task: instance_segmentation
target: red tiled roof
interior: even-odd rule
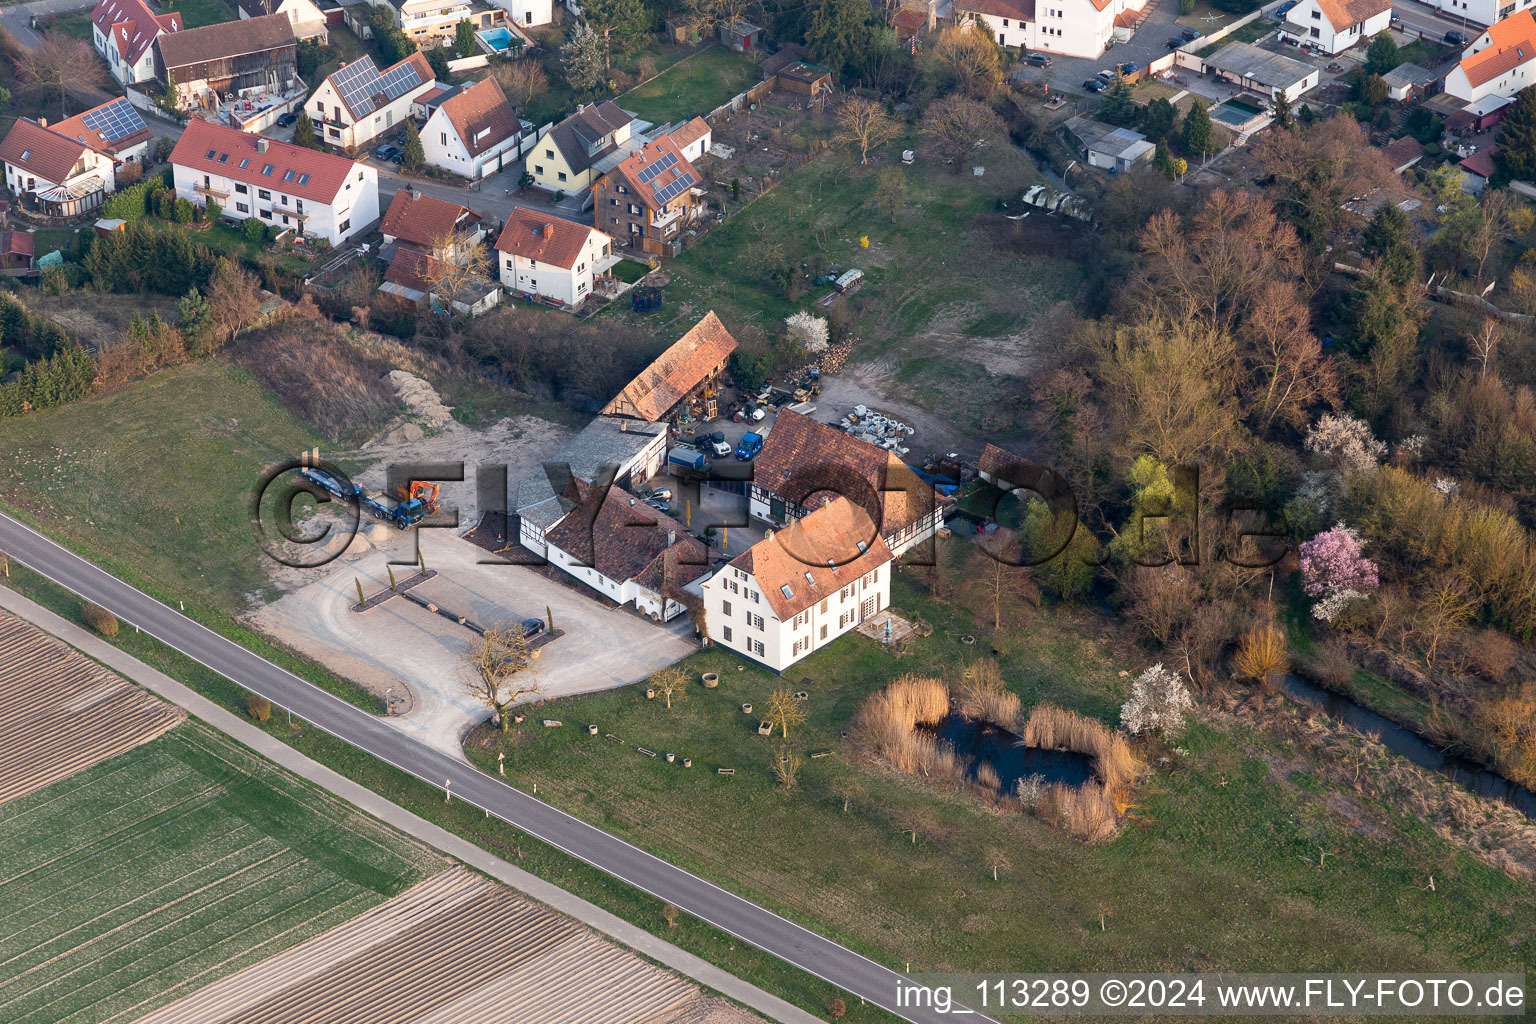
[[[826,496],[841,495],[866,508],[880,507],[882,514],[880,528],[883,535],[892,535],[934,513],[936,493],[893,453],[812,418],[786,410],[780,412],[754,465],[754,484],[807,508],[815,508]]]
[[[29,232],[8,230],[0,233],[0,251],[7,255],[24,255],[30,257],[35,254],[35,236]]]
[[[1494,79],[1526,62],[1536,58],[1536,18],[1531,10],[1525,9],[1490,26],[1486,31],[1490,45],[1463,59],[1458,66],[1465,74],[1470,85],[1474,88]]]
[[[92,21],[103,34],[115,36],[118,53],[130,64],[136,64],[162,31],[175,32],[182,28],[180,13],[173,12],[157,16],[143,0],[100,0],[92,12]]]
[[[665,135],[646,144],[638,151],[618,164],[612,172],[623,177],[630,190],[643,205],[652,210],[660,210],[688,194],[686,189],[667,203],[657,202],[656,193],[686,174],[692,175],[695,183],[699,182],[699,176],[671,136]],[[665,170],[642,182],[641,175],[646,168],[669,156],[675,159]]]
[[[127,109],[122,116],[140,117],[124,98],[117,98],[50,126],[48,130],[83,142],[98,152],[114,155],[138,145],[154,136],[143,120],[139,119],[140,129],[109,142],[100,132],[90,129],[85,122],[86,115],[115,104],[123,104]]]
[[[438,109],[446,115],[471,157],[493,148],[519,131],[519,123],[500,86],[494,78],[487,78],[443,102]]]
[[[748,549],[729,564],[753,575],[778,620],[786,620],[855,582],[873,570],[892,561],[892,553],[865,509],[845,498],[838,498]]]
[[[1382,147],[1382,152],[1394,169],[1403,169],[1420,159],[1424,154],[1424,146],[1411,136],[1403,136]]]
[[[1496,164],[1495,157],[1498,151],[1498,147],[1495,143],[1488,146],[1461,161],[1458,166],[1462,169],[1484,178],[1492,177],[1496,170]]]
[[[711,132],[711,126],[701,117],[696,116],[690,121],[671,132],[669,136],[679,148],[684,148]]]
[[[403,249],[397,251],[388,268],[384,280],[389,283],[422,292],[430,291],[433,281],[440,280],[445,267],[440,261],[411,249]]]
[[[575,483],[579,499],[576,508],[546,533],[546,541],[610,579],[620,581],[633,580],[654,591],[673,596],[682,585],[707,573],[707,551],[701,543],[685,532],[677,521],[654,509],[618,486],[602,488],[577,479]]]
[[[1318,6],[1335,31],[1341,31],[1387,11],[1392,7],[1392,0],[1317,0]]]
[[[602,414],[625,416],[658,423],[680,401],[718,367],[722,366],[738,345],[715,313],[711,310],[704,318],[656,359],[650,366],[631,382],[602,410]]]
[[[559,266],[568,270],[573,268],[589,237],[596,229],[554,216],[542,214],[530,209],[519,207],[514,209],[496,243],[498,250],[540,262]]]
[[[1012,18],[1027,22],[1034,20],[1034,0],[957,0],[955,7],[959,11],[1005,18]]]
[[[467,226],[477,223],[481,218],[463,206],[425,195],[412,196],[407,189],[397,189],[380,225],[381,233],[418,246],[429,247],[451,237],[462,219]]]
[[[28,118],[18,118],[0,143],[0,160],[24,169],[36,177],[55,184],[64,182],[72,169],[88,147],[83,143],[53,131]]]
[[[187,125],[171,156],[172,163],[317,202],[332,204],[348,180],[355,177],[356,162],[331,153],[308,149],[246,133],[233,128],[194,118]],[[265,153],[258,149],[259,143],[266,146]],[[262,173],[270,166],[270,173]]]
[[[928,17],[924,12],[910,9],[904,9],[897,12],[892,20],[892,26],[900,39],[908,39],[925,29],[928,23]]]

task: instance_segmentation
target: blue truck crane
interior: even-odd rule
[[[340,480],[325,470],[304,468],[300,472],[303,477],[348,503],[356,501],[360,508],[376,518],[393,524],[396,528],[405,529],[413,527],[419,523],[426,514],[426,504],[419,499],[411,498],[400,500],[392,505],[384,503],[390,500],[385,495],[373,496],[357,484]]]

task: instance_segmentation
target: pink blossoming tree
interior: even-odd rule
[[[1380,585],[1377,565],[1361,553],[1362,544],[1355,531],[1339,523],[1334,528],[1322,532],[1299,546],[1299,558],[1304,590],[1309,596],[1319,599],[1313,610],[1314,616],[1331,622],[1354,600],[1364,599]]]

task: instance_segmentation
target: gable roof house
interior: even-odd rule
[[[477,180],[515,162],[518,156],[521,133],[519,121],[496,80],[490,76],[444,101],[432,114],[420,132],[426,161],[430,165],[471,180]]]
[[[1530,9],[1524,9],[1494,24],[1468,45],[1461,61],[1445,76],[1444,93],[1467,104],[1491,97],[1512,97],[1522,89],[1536,82],[1536,17]]]
[[[713,382],[724,370],[730,355],[737,348],[737,343],[714,312],[710,312],[663,353],[604,407],[601,414],[630,418],[655,423],[663,421],[695,397],[712,391]]]
[[[594,225],[612,236],[619,245],[654,255],[673,256],[677,255],[682,231],[695,220],[702,208],[700,176],[670,136],[664,135],[649,141],[594,182]]]
[[[72,216],[99,207],[116,187],[116,166],[128,162],[145,162],[152,134],[136,109],[124,98],[117,98],[49,127],[46,120],[16,119],[0,145],[0,162],[4,162],[6,186],[25,205],[53,216]]]
[[[452,263],[409,248],[399,248],[391,261],[379,290],[411,305],[430,303],[436,308],[446,309],[451,306],[453,312],[473,316],[488,311],[499,302],[500,291],[493,283],[476,275],[455,274]]]
[[[1051,0],[1050,6],[1042,8],[1035,0],[955,0],[953,7],[956,24],[964,25],[980,22],[986,26],[1003,46],[1096,58],[1114,41],[1117,24],[1123,25],[1145,6],[1145,0]]]
[[[561,191],[572,193],[589,188],[597,176],[613,166],[634,150],[632,117],[611,101],[578,106],[574,113],[552,126],[546,127],[528,154],[527,168],[537,186],[552,192]]]
[[[323,44],[328,43],[327,16],[312,0],[236,0],[239,19],[243,20],[279,13],[285,15],[290,20],[297,38],[301,40],[317,39]]]
[[[955,0],[954,7],[957,14],[963,14],[975,21],[980,21],[988,27],[999,46],[1011,48],[1030,49],[1034,45],[1031,41],[1031,30],[1035,28],[1035,0]]]
[[[445,240],[482,241],[485,233],[480,216],[464,206],[406,189],[397,189],[381,222],[380,227],[385,248],[394,245],[432,254],[438,258],[451,258],[442,251]]]
[[[618,485],[603,487],[575,478],[573,482],[577,503],[570,513],[545,533],[547,560],[620,606],[633,603],[637,611],[659,621],[671,620],[686,610],[684,587],[708,572],[707,550],[701,542],[686,533],[677,521],[641,501]]]
[[[622,258],[612,253],[612,238],[597,229],[518,206],[510,215],[497,242],[500,283],[509,290],[569,308],[580,306],[592,293],[596,281]]]
[[[851,630],[889,605],[892,554],[861,505],[841,497],[829,500],[787,528],[755,544],[699,584],[709,639],[715,644],[779,672]]]
[[[177,106],[184,110],[218,110],[246,130],[260,130],[274,123],[277,116],[301,102],[306,89],[297,74],[297,38],[287,15],[275,13],[245,20],[227,22],[161,35],[155,42],[156,79],[164,89],[174,85]],[[235,103],[224,106],[222,96],[234,95]]]
[[[1366,42],[1374,35],[1389,28],[1392,15],[1392,0],[1303,0],[1286,13],[1282,34],[1300,44],[1308,44],[1330,55],[1334,55],[1352,46]]]
[[[781,527],[800,519],[832,497],[841,495],[865,509],[879,509],[878,531],[896,558],[935,534],[942,518],[941,503],[934,489],[893,453],[836,428],[791,411],[781,410],[755,461],[749,500],[749,515],[772,526]]]
[[[315,125],[317,136],[327,144],[352,154],[409,117],[416,99],[438,87],[425,54],[417,51],[384,70],[378,69],[369,55],[365,55],[339,69],[324,80],[304,104]]]
[[[420,47],[429,48],[441,40],[453,37],[460,21],[468,20],[476,30],[489,29],[507,21],[507,11],[500,7],[477,7],[472,0],[369,0],[372,6],[388,11],[396,25]]]
[[[4,230],[0,232],[0,269],[14,271],[26,271],[33,268],[35,253],[35,235],[29,231]]]
[[[712,128],[702,117],[697,116],[667,132],[673,142],[685,158],[694,163],[708,153],[712,147]]]
[[[182,26],[181,15],[175,11],[159,16],[142,0],[100,0],[91,13],[92,41],[96,50],[106,61],[115,80],[122,86],[153,79],[155,66],[150,48],[160,33],[181,31]]]
[[[370,227],[379,218],[377,172],[373,168],[332,153],[303,148],[195,118],[190,120],[171,156],[176,194],[201,205],[212,199],[221,206],[224,217],[239,221],[255,217],[271,225],[338,244]]]

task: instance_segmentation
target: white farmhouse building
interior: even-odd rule
[[[1444,77],[1444,93],[1470,104],[1491,97],[1512,97],[1522,89],[1536,83],[1536,19],[1530,10],[1524,10],[1489,27],[1468,46],[1461,61]]]
[[[413,103],[422,95],[436,88],[434,76],[424,54],[418,51],[381,72],[368,54],[345,65],[324,80],[305,105],[315,125],[317,136],[327,144],[353,153],[410,116]]]
[[[1289,38],[1333,56],[1390,28],[1392,13],[1392,0],[1303,0],[1287,12],[1282,32]]]
[[[1514,13],[1517,7],[1528,7],[1531,0],[1422,0],[1426,5],[1444,12],[1458,19],[1462,19],[1480,26],[1490,26]]]
[[[553,19],[553,0],[491,0],[495,5],[507,12],[508,19],[517,25],[525,28],[541,26],[550,23]]]
[[[591,295],[594,281],[622,258],[612,252],[612,237],[594,228],[518,206],[510,215],[497,243],[500,283],[514,293],[535,296],[572,308],[580,305]]]
[[[999,44],[1006,47],[1096,58],[1114,41],[1117,25],[1128,31],[1146,0],[954,0],[953,7],[957,25],[981,23]]]
[[[836,498],[801,518],[789,528],[764,539],[710,575],[700,585],[709,637],[714,643],[778,672],[838,638],[888,606],[893,555],[866,512],[847,498]]]
[[[489,77],[445,100],[429,118],[421,132],[426,163],[453,174],[474,180],[495,172],[517,160],[520,135],[519,121],[496,79]]]
[[[97,52],[105,59],[114,78],[122,86],[154,79],[155,71],[152,44],[161,33],[180,31],[182,27],[181,15],[175,11],[157,16],[143,0],[100,0],[92,11],[92,41]]]
[[[225,217],[240,221],[255,217],[271,225],[340,244],[380,219],[376,170],[338,155],[291,145],[198,119],[190,120],[171,156],[176,193],[196,203],[218,202]]]
[[[313,0],[237,0],[238,17],[242,20],[261,17],[276,13],[284,14],[290,20],[297,38],[301,40],[317,39],[323,44],[328,43],[328,29],[325,15]]]

